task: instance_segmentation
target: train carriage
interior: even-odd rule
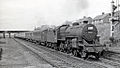
[[[15,34],[15,37],[22,39],[25,39],[25,33],[23,32],[24,33],[19,33]]]
[[[51,28],[49,28],[47,32],[47,42],[57,43],[57,34],[55,30]]]
[[[53,28],[49,28],[48,30],[47,28],[46,37],[46,41],[47,45],[45,45],[52,48],[56,48],[57,40],[57,33]]]
[[[42,31],[41,32],[41,44],[46,45],[47,39],[47,31],[49,30],[46,29]]]
[[[30,32],[25,32],[25,37],[27,41],[31,41],[32,43],[33,32],[32,31]]]
[[[33,38],[34,43],[40,43],[41,41],[41,31],[39,30],[35,30],[34,32],[33,30],[33,35],[32,40]]]

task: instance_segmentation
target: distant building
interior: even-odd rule
[[[93,21],[96,26],[98,30],[98,35],[100,35],[100,42],[102,43],[107,40],[109,40],[110,34],[110,27],[111,29],[110,23],[110,19],[109,21],[110,17],[110,13],[104,14],[104,13],[101,15],[99,15],[95,17]],[[115,39],[120,39],[120,21],[115,21],[114,24],[115,22],[114,26],[115,25],[114,31],[114,35],[113,35]],[[120,11],[116,11],[114,15],[114,17],[120,20]]]
[[[85,16],[81,19],[76,20],[76,22],[81,23],[92,23],[92,20],[94,20],[90,17],[85,17]]]
[[[110,23],[109,19],[111,16],[111,14],[110,13],[106,13],[105,15],[104,11],[102,14],[97,16],[93,19],[93,23]],[[116,11],[114,14],[114,18],[115,17],[120,19],[120,11]]]
[[[109,19],[111,14],[110,13],[104,14],[106,13],[102,13],[102,15],[100,15],[96,16],[93,20],[93,23],[109,23]]]
[[[116,11],[114,15],[116,17],[120,17],[120,11]]]
[[[116,39],[120,39],[120,22],[118,23],[117,24],[116,26],[115,24],[114,36]]]
[[[116,21],[115,23],[115,27],[114,36],[116,39],[120,39],[120,15],[120,11],[116,11],[116,13],[114,15],[119,21]]]

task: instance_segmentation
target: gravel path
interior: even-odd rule
[[[0,62],[0,68],[52,68],[51,65],[50,65],[41,59],[41,61],[39,58],[39,60],[35,57],[31,54],[33,53],[31,53],[22,47],[19,45],[21,44],[19,44],[15,41],[14,40],[9,38],[4,38],[6,39],[0,39],[0,47],[4,48],[3,49],[2,60]]]

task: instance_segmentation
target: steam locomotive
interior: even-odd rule
[[[84,57],[82,58],[86,59],[91,55],[95,57],[96,59],[100,59],[99,58],[102,54],[105,48],[104,46],[100,44],[99,38],[101,38],[98,35],[98,31],[95,25],[91,24],[88,24],[88,21],[84,21],[84,23],[80,23],[76,22],[71,25],[73,26],[67,25],[62,25],[58,27],[53,29],[53,28],[46,29],[41,31],[42,30],[37,30],[29,32],[21,33],[15,35],[16,38],[20,38],[26,40],[36,43],[38,43],[44,46],[55,49],[59,51],[60,51],[73,54],[75,56]]]

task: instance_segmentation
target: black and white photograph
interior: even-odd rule
[[[0,68],[120,68],[120,1],[118,0],[0,0]]]

